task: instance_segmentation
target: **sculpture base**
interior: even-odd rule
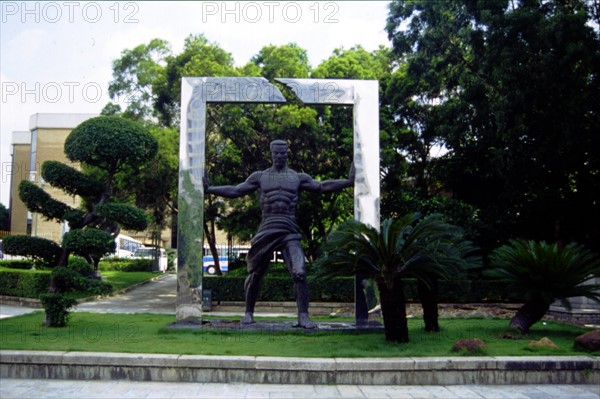
[[[281,331],[306,332],[306,333],[330,331],[362,331],[366,332],[383,330],[381,323],[374,322],[358,325],[352,322],[317,322],[318,327],[313,329],[307,329],[296,326],[296,321],[260,321],[250,324],[241,324],[239,320],[213,319],[215,320],[189,321],[191,320],[182,321],[178,321],[167,326],[168,329],[196,329],[208,331],[265,331],[270,332]]]
[[[202,322],[202,304],[183,304],[177,306],[176,311],[176,318],[178,322],[188,322],[186,321]]]

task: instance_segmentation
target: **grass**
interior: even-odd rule
[[[147,280],[149,280],[163,274],[158,272],[131,272],[109,271],[102,271],[101,275],[104,279],[106,281],[112,284],[114,291],[118,291]]]
[[[451,349],[453,343],[462,338],[482,338],[487,344],[487,348],[476,355],[497,356],[516,356],[539,355],[555,356],[588,354],[573,350],[573,339],[587,330],[553,322],[539,323],[534,326],[528,336],[518,340],[502,339],[509,321],[502,319],[440,319],[442,331],[438,333],[427,333],[422,330],[422,319],[409,319],[410,342],[406,344],[393,344],[385,341],[383,332],[353,333],[331,332],[272,332],[209,330],[176,330],[165,328],[176,320],[174,316],[153,314],[102,314],[73,312],[68,326],[63,328],[48,328],[42,326],[44,312],[38,312],[0,321],[0,349],[58,351],[98,351],[103,352],[262,356],[307,357],[394,357],[457,356]],[[558,350],[531,350],[526,347],[531,340],[538,340],[543,337],[548,337],[559,346]]]

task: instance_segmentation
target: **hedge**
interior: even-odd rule
[[[129,259],[109,258],[101,260],[98,266],[100,270],[105,271],[112,271],[135,272],[153,272],[152,266],[153,260],[151,259]]]
[[[31,298],[38,298],[43,294],[47,293],[51,278],[50,273],[38,272],[0,271],[0,295]]]
[[[439,281],[438,286],[438,299],[440,303],[484,303],[523,302],[523,298],[517,294],[508,292],[505,284],[497,281]],[[313,279],[309,279],[310,300],[314,302],[341,302],[350,303],[354,302],[354,278],[341,277],[325,281]],[[244,301],[244,285],[245,277],[233,276],[204,276],[203,281],[203,289],[210,289],[212,302],[225,301]],[[271,277],[267,276],[263,282],[258,300],[278,302],[285,301],[294,301],[293,284],[290,277]],[[417,284],[415,280],[408,279],[403,282],[407,302],[419,302],[417,291]]]
[[[12,269],[27,270],[31,270],[34,266],[34,262],[31,260],[3,260],[1,261],[0,262],[0,266]]]

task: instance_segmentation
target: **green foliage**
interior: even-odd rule
[[[94,266],[84,259],[84,258],[76,256],[70,256],[68,263],[68,269],[72,270],[78,273],[82,276],[88,278],[94,275]]]
[[[49,220],[55,220],[61,223],[67,213],[73,211],[73,209],[61,202],[54,199],[41,188],[34,183],[27,180],[22,180],[19,184],[19,198],[26,204],[28,211],[40,213]]]
[[[429,215],[422,218],[417,214],[409,214],[397,220],[385,219],[380,232],[373,228],[352,219],[342,224],[329,236],[323,249],[324,255],[317,263],[322,276],[366,274],[379,278],[392,290],[394,280],[398,278],[414,277],[428,284],[432,284],[432,279],[459,279],[466,269],[478,264],[478,258],[473,255],[475,249],[471,243],[464,239],[462,230],[453,225],[446,223],[441,215]]]
[[[50,281],[50,275],[51,274],[37,271],[0,271],[0,295],[4,295],[17,297],[34,298],[39,298],[40,295],[47,292]]]
[[[3,267],[11,269],[27,270],[31,270],[34,266],[34,263],[30,260],[0,260],[0,267]]]
[[[310,300],[314,302],[341,302],[350,303],[354,301],[354,278],[337,278],[327,281],[323,281],[316,279],[309,281]],[[239,276],[209,276],[203,278],[203,289],[210,289],[212,293],[212,301],[244,301],[244,285],[245,277]],[[264,280],[258,300],[279,302],[288,301],[295,301],[295,297],[293,289],[293,282],[290,276],[267,276]]]
[[[171,54],[169,45],[166,41],[159,39],[153,39],[146,45],[140,45],[131,50],[127,49],[121,52],[121,57],[113,61],[113,79],[109,85],[109,94],[111,99],[120,98],[125,98],[128,105],[124,116],[137,120],[153,115],[152,102],[153,96],[151,90],[152,84],[158,75],[163,71],[165,58]],[[113,114],[121,109],[119,105],[110,104],[103,110],[105,114]]]
[[[94,209],[97,215],[119,223],[123,227],[128,230],[139,231],[145,230],[148,225],[148,221],[146,213],[142,210],[133,206],[127,204],[107,202],[96,206]]]
[[[45,181],[71,195],[78,195],[87,198],[97,198],[101,195],[105,188],[103,183],[95,179],[91,176],[85,174],[70,166],[57,161],[45,161],[42,166],[42,176]]]
[[[152,259],[128,259],[108,258],[100,261],[99,265],[99,269],[103,271],[111,271],[134,272],[152,272]]]
[[[74,268],[64,267],[57,267],[53,269],[51,276],[53,285],[56,293],[63,293],[86,292],[92,295],[105,295],[112,292],[112,284],[98,280],[87,278],[79,272],[81,271]]]
[[[61,247],[53,241],[38,237],[19,235],[15,235],[13,236],[7,236],[3,238],[3,244],[4,252],[11,255],[24,256],[31,258],[35,262],[43,262],[51,266],[55,266],[61,253]]]
[[[384,79],[391,71],[392,64],[390,61],[390,50],[382,46],[377,50],[371,53],[367,51],[359,45],[357,45],[347,50],[340,48],[334,50],[333,54],[316,68],[311,75],[311,78],[350,79]]]
[[[10,230],[10,226],[9,219],[10,213],[8,209],[3,205],[5,204],[0,203],[0,231],[8,231]]]
[[[305,78],[309,77],[310,69],[307,52],[294,43],[281,46],[269,45],[262,48],[258,54],[253,57],[251,61],[261,69],[261,75],[270,80],[279,77],[290,77]]]
[[[112,236],[104,231],[92,228],[86,228],[84,229],[79,229],[71,230],[63,236],[63,245],[66,250],[77,255],[85,257],[90,256],[94,258],[99,259],[108,253],[115,253],[116,245]]]
[[[46,318],[45,325],[48,327],[63,327],[66,325],[69,318],[69,309],[77,304],[76,300],[63,294],[57,293],[49,293],[41,296],[40,299],[45,310],[46,314]]]
[[[559,299],[565,307],[570,308],[569,298],[573,297],[582,296],[592,299],[600,303],[600,284],[583,284],[593,276],[600,276],[600,258],[595,254],[581,245],[572,243],[562,248],[555,244],[550,244],[542,242],[519,240],[511,240],[508,244],[501,246],[490,255],[490,263],[491,269],[485,272],[489,277],[503,281],[515,292],[521,293],[528,301],[541,299],[545,303],[550,304]]]
[[[598,148],[600,137],[596,133],[600,127],[600,38],[585,1],[497,1],[475,2],[469,0],[447,1],[399,1],[392,2],[386,28],[398,60],[406,61],[394,73],[382,102],[389,104],[400,135],[416,168],[409,172],[422,193],[440,181],[458,198],[481,210],[480,218],[484,223],[482,245],[490,249],[514,236],[549,241],[558,239],[581,242],[596,250],[600,244],[597,227],[600,216],[596,193],[600,191],[598,176],[600,166],[592,148]],[[433,163],[429,158],[431,144],[442,143],[449,152]]]
[[[85,121],[72,130],[65,142],[65,153],[71,161],[81,162],[98,167],[112,175],[118,171],[126,164],[141,164],[154,156],[157,150],[157,142],[141,124],[117,116],[101,116]]]
[[[158,117],[160,125],[173,128],[179,123],[181,88],[181,78],[185,76],[236,76],[231,54],[222,49],[215,43],[210,42],[203,34],[189,36],[185,39],[183,51],[179,54],[166,59],[166,64],[154,78],[151,84],[145,87],[152,87],[152,95],[154,100],[152,113]]]
[[[60,293],[66,293],[79,290],[87,286],[86,278],[76,271],[76,270],[65,267],[57,267],[53,269],[51,274],[52,282],[55,292]]]

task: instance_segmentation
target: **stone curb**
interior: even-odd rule
[[[255,383],[298,384],[419,385],[438,385],[491,384],[495,385],[538,384],[600,384],[600,357],[591,356],[527,357],[451,357],[429,358],[295,358],[235,356],[136,354],[85,352],[53,352],[0,350],[0,378],[100,380],[125,380],[140,381],[226,383],[234,382]]]

